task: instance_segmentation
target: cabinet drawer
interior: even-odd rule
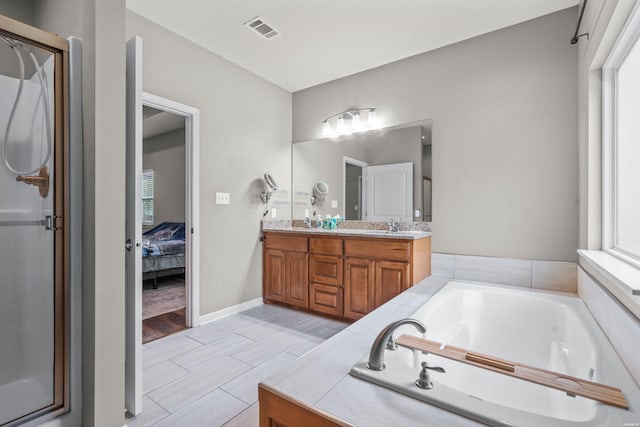
[[[343,316],[343,289],[338,287],[325,285],[316,283],[310,283],[310,308],[315,311],[321,312],[338,316]]]
[[[276,249],[288,251],[307,252],[308,250],[308,238],[301,236],[295,236],[276,233],[265,233],[265,244],[267,249]]]
[[[311,237],[310,240],[310,252],[315,253],[333,255],[343,255],[343,240],[334,238],[323,238]]]
[[[310,281],[336,286],[342,286],[343,268],[343,261],[341,256],[321,255],[311,254],[310,258],[309,277]]]
[[[410,259],[411,247],[411,243],[406,241],[375,239],[345,239],[344,246],[345,256],[365,258],[383,259],[397,261],[407,261]]]

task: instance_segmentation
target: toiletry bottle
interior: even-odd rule
[[[323,222],[321,213],[318,213],[316,221],[316,227],[320,229],[323,225]]]

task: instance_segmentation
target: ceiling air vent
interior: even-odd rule
[[[281,34],[275,30],[272,26],[267,23],[260,17],[257,16],[244,23],[245,26],[254,31],[263,38],[267,39],[271,39]]]

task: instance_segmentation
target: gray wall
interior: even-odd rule
[[[294,219],[304,219],[304,209],[310,209],[310,216],[314,210],[323,215],[343,215],[343,156],[364,162],[371,166],[377,165],[410,162],[414,162],[414,209],[421,207],[421,181],[420,172],[422,165],[421,127],[413,126],[376,133],[344,136],[336,140],[325,139],[309,141],[292,145],[293,181],[294,193],[306,192],[310,195],[303,197],[294,197],[292,215]],[[309,200],[314,183],[319,180],[326,182],[330,190],[324,201],[319,201],[315,207],[311,206]],[[331,208],[331,200],[338,200],[338,208]]]
[[[323,118],[354,106],[374,106],[382,122],[391,125],[427,118],[433,119],[432,137],[433,171],[433,250],[437,252],[574,261],[578,242],[577,173],[577,50],[567,42],[578,20],[575,7],[450,46],[295,93],[293,97],[293,142],[318,138]]]
[[[0,14],[30,25],[36,25],[35,19],[36,11],[35,0],[0,0]]]
[[[269,170],[283,189],[289,185],[291,169],[291,94],[231,63],[131,12],[127,12],[127,37],[138,35],[144,39],[144,90],[151,93],[200,109],[200,220],[201,256],[200,313],[205,314],[256,298],[261,297],[262,270],[261,247],[259,242],[260,224],[265,207],[259,200],[258,195],[264,189],[262,175]],[[215,192],[230,192],[231,205],[215,205]],[[278,218],[290,218],[290,210],[278,208]]]
[[[154,226],[163,222],[185,222],[185,128],[180,129],[145,139],[143,145],[143,169],[152,169],[154,173]],[[148,230],[153,226],[143,226]]]
[[[82,425],[111,427],[124,425],[124,340],[125,336],[124,261],[123,243],[125,230],[124,210],[125,178],[125,5],[124,1],[72,0],[37,0],[36,5],[36,26],[66,37],[74,35],[83,40],[83,127],[84,137],[83,216],[82,357]],[[64,416],[60,419],[64,425],[74,426],[81,425],[76,418]],[[74,399],[71,413],[78,415],[78,402]],[[77,332],[81,326],[75,322],[72,331]],[[78,391],[72,382],[72,397]]]

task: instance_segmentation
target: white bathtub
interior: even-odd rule
[[[640,404],[640,392],[617,355],[582,302],[579,298],[552,293],[454,281],[449,283],[410,317],[423,321],[427,328],[425,338],[447,344],[561,373],[618,387],[623,390],[632,409]],[[365,359],[351,370],[353,375],[491,425],[572,426],[621,426],[626,422],[640,422],[638,412],[624,410],[581,397],[571,397],[563,392],[433,355],[424,355],[401,348],[395,351],[385,351],[386,370],[378,372],[367,369]],[[436,386],[431,390],[418,389],[414,384],[419,372],[419,363],[426,359],[431,366],[445,367],[446,373],[432,372],[431,377]],[[420,335],[412,326],[402,326],[393,336],[404,334]]]

